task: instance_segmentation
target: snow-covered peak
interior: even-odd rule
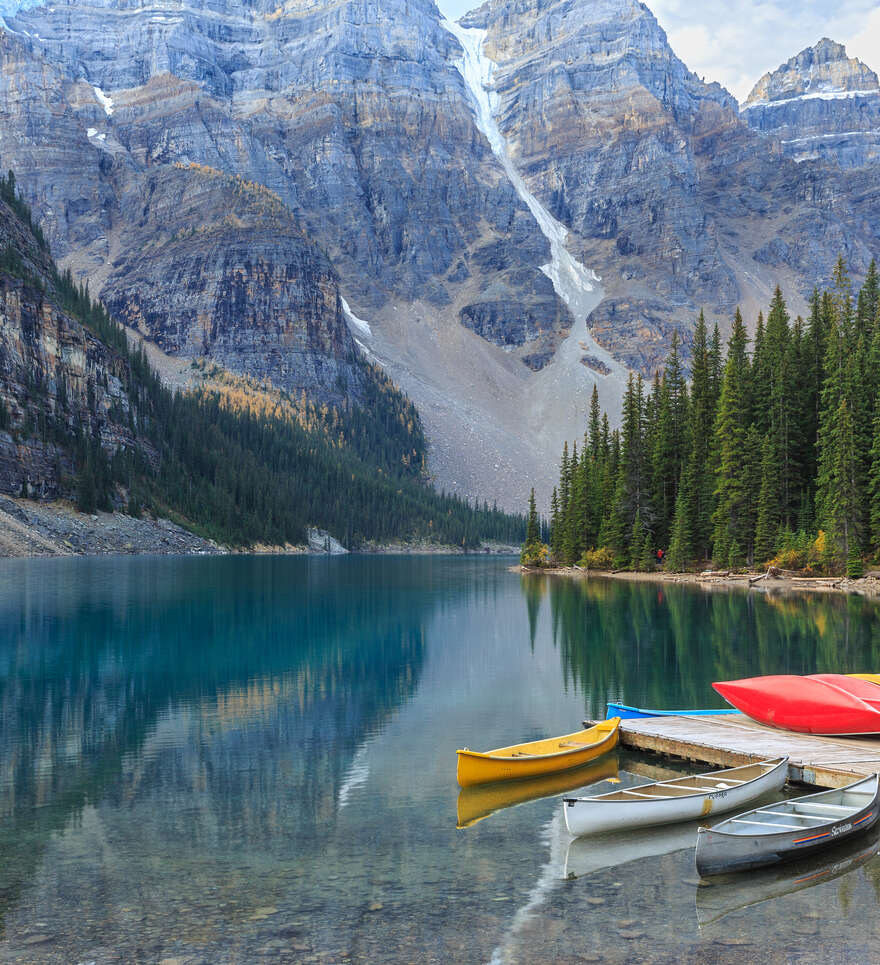
[[[766,73],[756,84],[743,106],[743,111],[762,106],[787,104],[799,99],[837,99],[871,95],[880,91],[877,74],[856,58],[848,58],[844,46],[824,37],[815,45],[802,51],[772,72]]]

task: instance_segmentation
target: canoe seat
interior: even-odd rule
[[[821,823],[826,823],[835,819],[828,815],[817,815],[800,812],[782,811],[767,809],[761,809],[757,814],[773,815],[798,819],[817,821]]]
[[[781,822],[766,822],[737,818],[732,818],[729,823],[734,823],[756,825],[766,827],[771,827],[777,830],[795,830],[802,831],[806,830],[800,825],[785,824]]]
[[[586,742],[567,741],[563,742],[559,742],[558,747],[586,747],[593,746],[593,742]]]
[[[716,777],[696,776],[685,779],[688,781],[700,781],[705,782],[714,787],[718,787],[721,783],[728,786],[744,784],[749,782],[737,779],[724,777],[720,775]]]

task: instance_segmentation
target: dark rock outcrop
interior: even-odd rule
[[[0,493],[48,499],[69,491],[74,468],[69,446],[62,445],[58,434],[98,440],[109,452],[133,442],[130,401],[125,388],[126,362],[67,313],[59,309],[51,294],[51,271],[47,254],[36,245],[32,236],[4,202],[0,201],[0,250],[14,250],[20,259],[14,273],[0,268],[0,478]]]

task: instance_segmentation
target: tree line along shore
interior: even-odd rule
[[[724,348],[717,324],[710,335],[701,312],[694,334],[689,372],[685,367],[677,337],[662,371],[648,385],[640,374],[629,377],[620,428],[612,431],[594,392],[583,441],[564,447],[548,520],[540,518],[532,491],[522,564],[528,566],[578,566],[587,570],[655,571],[661,550],[663,571],[682,572],[721,569],[735,574],[756,568],[794,571],[807,575],[861,577],[870,561],[880,559],[880,280],[873,260],[857,294],[842,256],[836,266],[830,288],[812,293],[808,318],[791,319],[781,290],[777,287],[766,317],[760,312],[751,341],[739,309]]]

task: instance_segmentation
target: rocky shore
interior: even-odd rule
[[[71,503],[61,500],[46,502],[0,497],[0,557],[48,557],[117,554],[172,554],[205,555],[226,552],[224,547],[195,535],[166,519],[135,518],[119,513],[82,514]]]
[[[594,577],[635,582],[652,582],[666,584],[688,584],[711,588],[731,588],[761,592],[813,592],[854,594],[880,598],[880,572],[873,571],[861,579],[850,579],[843,577],[810,577],[785,574],[771,575],[764,573],[732,573],[721,571],[705,571],[701,573],[679,573],[660,571],[646,572],[585,570],[579,567],[536,568],[517,565],[510,571],[533,574],[537,573],[574,578],[587,579]]]
[[[0,558],[83,556],[120,554],[213,555],[239,551],[198,536],[167,519],[136,518],[120,513],[82,514],[67,500],[40,501],[0,496]],[[358,549],[361,553],[435,555],[493,554],[501,555],[518,553],[518,547],[494,543],[483,544],[479,549],[465,550],[461,547],[417,540],[390,544],[370,543]],[[241,552],[271,555],[341,555],[349,551],[324,530],[309,528],[307,545],[259,545],[248,548]]]

